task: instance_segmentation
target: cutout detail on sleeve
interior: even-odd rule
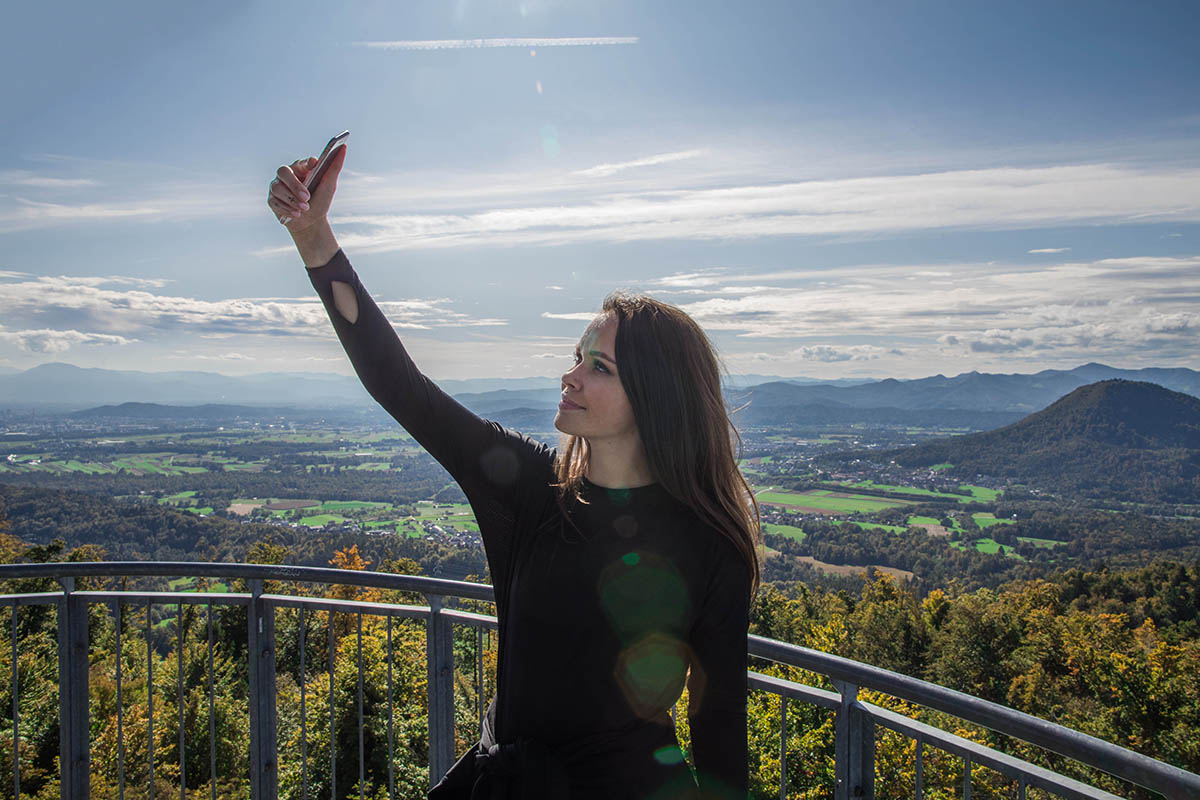
[[[331,286],[335,306],[342,317],[352,324],[356,323],[358,316],[358,305],[356,295],[353,287],[343,281],[332,281]]]

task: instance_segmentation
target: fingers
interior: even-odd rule
[[[302,182],[301,177],[297,175],[297,170],[302,169],[305,174],[308,171],[307,160],[300,160],[290,165],[284,165],[279,167],[276,174],[276,179],[282,183],[294,193],[307,201],[307,191]]]
[[[298,217],[309,208],[310,195],[297,173],[306,174],[310,166],[311,159],[299,159],[291,165],[279,166],[276,176],[269,184],[268,205],[282,222],[286,219]]]

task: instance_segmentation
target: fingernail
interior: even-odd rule
[[[301,216],[301,212],[299,211],[293,210],[291,213],[293,217],[297,217],[297,218]]]
[[[306,191],[302,191],[300,196],[302,200],[306,201],[310,199],[311,195]]]
[[[302,202],[298,205],[300,205],[301,210],[308,210],[310,205],[306,202]]]

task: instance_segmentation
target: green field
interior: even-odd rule
[[[764,491],[756,496],[759,503],[766,505],[792,505],[846,514],[851,513],[869,513],[909,504],[908,501],[849,494],[841,496],[829,490],[811,490],[799,493],[776,491]]]
[[[1050,549],[1065,544],[1057,540],[1034,537],[1017,536],[1018,541],[1032,544],[1036,547]]]
[[[770,523],[764,523],[762,525],[764,532],[774,535],[781,535],[802,542],[806,535],[804,531],[797,527],[787,525]]]
[[[326,501],[321,504],[321,510],[330,512],[360,510],[365,509],[380,510],[389,510],[394,506],[390,503],[382,502],[360,501]]]
[[[345,522],[346,518],[339,515],[331,514],[315,514],[317,515],[305,516],[298,520],[298,524],[313,527],[323,527],[328,524],[335,523],[339,524]]]
[[[974,546],[977,551],[984,554],[995,554],[999,553],[1002,546],[994,540],[989,538],[981,538],[973,541]],[[1024,562],[1025,558],[1016,553],[1013,547],[1004,545],[1004,556]],[[962,542],[951,542],[951,546],[957,549],[965,549],[966,544]]]
[[[941,521],[939,519],[927,516],[910,516],[907,522],[909,526],[928,525],[941,525]]]
[[[979,528],[984,529],[990,526],[998,524],[1012,524],[1014,520],[1008,519],[998,519],[991,513],[977,513],[972,516],[976,524]]]
[[[960,503],[977,502],[993,502],[1001,495],[1000,491],[983,487],[971,485],[962,485],[958,488],[971,492],[969,497],[948,492],[941,492],[920,488],[876,483],[872,480],[865,480],[845,485],[848,490],[855,488],[868,488],[898,494],[931,497],[954,500]],[[836,487],[840,484],[830,484]]]
[[[848,520],[833,520],[834,524],[839,524],[847,523],[855,525],[864,530],[876,529],[885,530],[892,533],[901,533],[908,529],[906,527],[887,524]]]
[[[967,490],[971,492],[974,499],[982,502],[994,502],[1001,496],[1002,491],[985,487],[966,484],[959,486],[959,488]]]

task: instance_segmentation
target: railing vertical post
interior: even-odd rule
[[[248,581],[252,597],[248,608],[249,700],[250,722],[251,797],[255,800],[273,800],[277,795],[277,745],[274,606],[262,599],[263,581],[255,579]]]
[[[863,711],[857,700],[858,686],[833,679],[833,683],[841,696],[841,703],[838,709],[835,724],[835,768],[837,779],[835,790],[835,800],[850,800],[854,798],[874,798],[874,786],[875,734],[873,722]]]
[[[430,612],[426,630],[428,683],[429,729],[430,752],[429,757],[430,786],[435,785],[449,769],[453,762],[454,750],[453,675],[452,623],[440,613],[444,603],[440,595],[427,595]]]
[[[61,579],[64,594],[58,605],[58,641],[60,708],[60,766],[61,772],[60,795],[64,800],[89,797],[90,725],[88,699],[88,626],[86,602],[74,595],[75,580],[72,576]]]

